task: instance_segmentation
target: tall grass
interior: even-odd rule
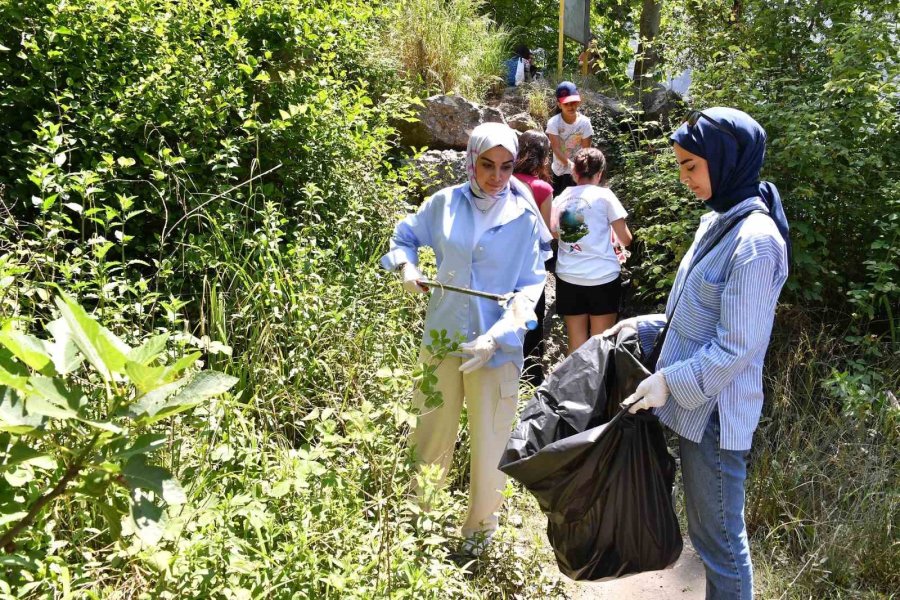
[[[847,342],[838,327],[817,323],[797,310],[781,316],[768,359],[771,368],[766,386],[770,401],[754,442],[748,493],[747,519],[759,568],[765,597],[806,598],[888,598],[900,588],[900,541],[900,424],[895,407],[873,405],[868,412],[853,414],[835,397],[828,385],[836,365],[860,359],[857,348]],[[887,390],[900,386],[900,357],[887,355],[877,364],[870,362],[871,368],[885,374]]]
[[[481,13],[483,0],[402,0],[385,21],[383,45],[391,60],[395,61],[412,85],[421,93],[456,93],[474,101],[482,101],[489,90],[502,81],[504,60],[509,52],[509,33]]]

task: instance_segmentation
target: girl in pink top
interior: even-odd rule
[[[550,183],[550,162],[551,150],[549,138],[541,131],[531,130],[519,135],[519,152],[514,169],[514,176],[529,187],[548,227],[550,222],[553,189]],[[536,329],[528,331],[524,340],[523,351],[525,361],[523,371],[524,379],[537,387],[543,382],[542,359],[544,347],[543,332],[543,322],[545,314],[545,297],[542,293],[535,309],[538,325]]]

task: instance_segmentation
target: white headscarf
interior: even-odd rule
[[[510,189],[508,185],[495,195],[488,194],[481,189],[476,180],[475,169],[476,161],[481,154],[499,145],[509,151],[512,155],[512,160],[515,161],[518,153],[518,140],[514,131],[504,123],[489,122],[479,125],[474,129],[469,137],[466,156],[466,168],[470,187],[474,195],[479,198],[488,198],[494,200],[500,200],[506,197]]]
[[[504,123],[488,122],[477,126],[472,132],[469,138],[466,156],[466,166],[470,189],[475,197],[497,201],[506,200],[512,188],[514,194],[525,199],[528,209],[536,216],[542,242],[549,243],[552,237],[544,221],[533,195],[527,185],[510,176],[510,182],[502,190],[495,195],[488,194],[481,189],[476,180],[475,173],[476,162],[480,154],[500,145],[512,154],[512,160],[516,159],[518,152],[518,140],[516,132]]]

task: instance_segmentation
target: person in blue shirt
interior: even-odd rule
[[[634,401],[631,410],[652,409],[662,422],[678,434],[689,536],[706,568],[706,599],[751,599],[753,591],[752,566],[744,516],[747,457],[763,404],[762,370],[779,295],[788,275],[789,229],[776,186],[759,180],[766,147],[766,132],[748,114],[735,109],[719,107],[693,112],[671,137],[682,181],[712,211],[703,216],[692,244],[680,264],[664,314],[629,318],[603,333],[612,336],[624,328],[637,329],[643,349],[649,353],[666,321],[668,325],[654,374],[643,381],[626,403]]]
[[[551,237],[528,188],[511,177],[518,150],[516,133],[503,123],[486,123],[475,128],[470,136],[466,158],[468,182],[439,191],[396,226],[389,249],[380,262],[388,270],[402,272],[404,287],[412,292],[426,292],[418,266],[418,248],[428,246],[434,250],[437,269],[436,282],[497,294],[516,293],[513,302],[521,302],[532,311],[545,286],[544,264]],[[462,339],[460,356],[446,356],[436,365],[437,386],[443,401],[439,408],[426,409],[424,395],[417,391],[412,402],[420,415],[408,441],[419,465],[438,465],[442,481],[450,466],[464,400],[467,408],[471,454],[468,516],[462,528],[464,541],[459,553],[466,556],[480,555],[496,527],[507,476],[497,469],[516,414],[519,376],[523,365],[524,326],[495,301],[434,287],[426,315],[420,360],[427,363],[433,360],[426,347],[432,331],[445,330],[451,339]]]

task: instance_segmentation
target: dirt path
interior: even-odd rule
[[[678,561],[668,569],[638,574],[615,580],[600,582],[573,582],[558,572],[550,545],[545,534],[546,521],[533,499],[529,498],[520,508],[524,519],[523,528],[527,530],[533,543],[541,545],[540,555],[545,558],[547,566],[545,572],[558,580],[570,600],[703,600],[705,593],[705,576],[702,564],[689,540],[685,537],[683,551]],[[565,358],[565,332],[562,319],[555,314],[555,290],[551,276],[546,289],[547,316],[545,320],[545,373]]]

